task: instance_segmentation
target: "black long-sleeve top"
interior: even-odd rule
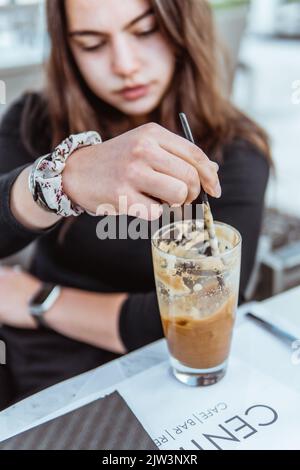
[[[67,229],[64,220],[48,230],[32,231],[25,228],[13,216],[10,207],[10,194],[13,183],[25,166],[30,165],[39,155],[31,156],[21,139],[20,123],[26,100],[25,95],[9,108],[0,127],[0,259],[12,255],[36,239],[37,248],[29,271],[42,280],[89,291],[106,293],[127,292],[131,295],[122,307],[119,326],[121,337],[128,352],[158,339],[163,336],[155,289],[150,240],[133,240],[129,239],[101,240],[96,236],[96,229],[101,217],[95,218],[85,214],[79,217]],[[34,392],[59,381],[98,366],[117,357],[114,353],[67,338],[53,331],[43,330],[27,331],[3,326],[0,330],[0,337],[7,342],[7,363],[10,370],[16,399]],[[219,173],[223,194],[220,200],[210,199],[214,219],[230,224],[240,231],[243,239],[240,299],[242,299],[253,267],[261,224],[265,193],[269,172],[269,162],[258,150],[245,141],[237,140],[223,149],[223,159]],[[129,216],[128,223],[134,219]],[[52,149],[49,143],[48,152]]]

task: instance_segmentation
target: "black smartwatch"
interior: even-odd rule
[[[39,328],[48,328],[47,322],[44,317],[46,313],[50,310],[60,295],[61,291],[61,287],[57,285],[48,283],[44,283],[36,294],[32,298],[29,303],[29,310],[31,315]]]

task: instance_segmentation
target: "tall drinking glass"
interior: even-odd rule
[[[152,238],[152,251],[156,286],[163,327],[169,350],[172,369],[176,378],[186,384],[194,386],[214,384],[222,378],[226,371],[238,299],[241,255],[241,237],[238,231],[226,224],[215,222],[216,234],[219,244],[220,256],[211,256],[208,234],[203,225],[203,221],[185,220],[164,227],[156,232]]]

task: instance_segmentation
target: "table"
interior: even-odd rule
[[[168,359],[168,353],[165,340],[160,340],[91,371],[85,373],[51,387],[14,405],[0,413],[0,442],[16,434],[48,420],[72,409],[78,400],[82,405],[102,396],[101,392],[111,387],[113,389],[116,384]],[[272,373],[275,378],[283,383],[287,383],[293,388],[300,392],[300,365],[292,364],[291,357],[292,352],[285,345],[269,333],[266,337],[270,355],[281,353],[283,360],[281,365],[277,364]],[[259,369],[270,374],[270,357],[262,351],[257,351],[256,344],[251,348],[242,348],[239,342],[238,330],[244,323],[253,321],[244,315],[258,304],[253,302],[244,305],[238,309],[236,327],[232,349],[241,351],[243,358]],[[287,310],[299,315],[300,295],[300,287],[296,288],[265,301],[260,304],[274,314],[280,314]],[[256,325],[252,328],[261,328]]]

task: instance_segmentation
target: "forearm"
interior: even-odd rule
[[[67,288],[63,288],[59,298],[51,310],[46,315],[46,320],[50,328],[63,335],[94,346],[122,354],[127,352],[121,340],[119,333],[119,318],[121,307],[128,294],[101,294]]]
[[[39,207],[34,201],[30,192],[28,184],[28,179],[31,167],[28,167],[18,176],[12,188],[10,202],[12,213],[18,222],[28,229],[31,230],[37,230],[46,229],[52,226],[59,221],[61,217],[46,211]]]
[[[23,165],[9,172],[0,175],[0,259],[5,258],[23,249],[39,237],[44,235],[50,231],[55,230],[57,225],[53,225],[53,221],[49,230],[36,228],[33,230],[29,228],[32,224],[28,224],[28,227],[22,224],[23,218],[21,217],[15,217],[16,210],[12,211],[12,195],[13,189],[17,180],[23,172],[23,170],[28,167]],[[18,190],[19,193],[17,197],[18,203],[18,209],[22,215],[28,218],[31,218],[31,213],[25,201],[27,198],[25,186],[21,185]],[[30,200],[31,205],[35,203]],[[22,209],[21,210],[22,204],[24,204]]]

